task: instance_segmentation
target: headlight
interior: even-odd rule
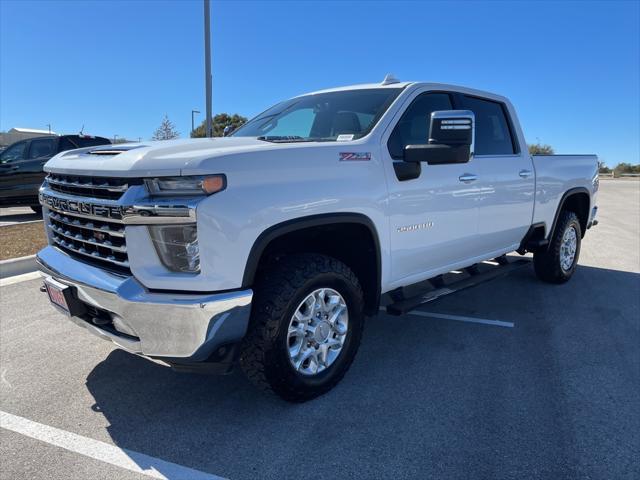
[[[146,179],[145,183],[150,194],[156,196],[180,196],[209,195],[226,189],[226,176],[220,175],[200,176],[170,177],[163,177]]]
[[[198,273],[200,269],[199,247],[197,237],[197,230],[196,225],[157,226],[149,225],[149,230],[153,244],[163,264],[170,270],[178,272]]]

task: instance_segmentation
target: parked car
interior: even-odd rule
[[[38,201],[38,190],[45,176],[43,165],[57,153],[69,150],[112,143],[109,139],[101,137],[82,135],[63,135],[61,136],[47,136],[28,139],[17,142],[7,147],[4,151],[0,152],[0,206],[4,207],[19,206],[29,206],[35,213],[41,213],[41,207]]]
[[[36,255],[50,301],[77,324],[127,350],[184,370],[228,371],[237,361],[257,387],[271,391],[290,401],[306,401],[328,391],[341,380],[356,355],[367,315],[377,315],[383,298],[398,302],[418,283],[514,251],[533,252],[535,272],[543,282],[567,282],[576,270],[582,238],[597,219],[598,163],[596,155],[530,156],[514,107],[506,97],[462,87],[427,83],[402,83],[388,79],[381,83],[326,90],[293,98],[268,109],[227,137],[130,144],[60,153],[46,164],[47,177],[41,191],[50,244]]]

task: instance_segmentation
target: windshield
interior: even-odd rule
[[[356,139],[367,135],[402,89],[398,88],[378,88],[372,89],[338,91],[302,96],[278,104],[254,118],[234,132],[231,136],[250,137],[257,137],[262,140],[277,142],[316,141],[335,141],[340,136],[345,140]]]

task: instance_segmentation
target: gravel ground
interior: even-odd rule
[[[47,242],[42,221],[18,224],[0,227],[0,260],[21,257],[34,254],[45,246]]]

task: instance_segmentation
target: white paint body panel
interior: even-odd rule
[[[226,190],[206,198],[197,206],[197,221],[201,258],[201,273],[196,275],[172,273],[160,264],[145,226],[127,226],[127,244],[132,273],[147,288],[207,292],[240,288],[251,248],[261,233],[279,223],[311,215],[345,212],[363,214],[373,222],[381,251],[381,288],[383,292],[514,250],[532,223],[542,222],[550,227],[563,194],[573,187],[587,188],[594,206],[593,177],[598,168],[595,156],[574,156],[530,157],[513,107],[505,97],[451,85],[410,83],[390,85],[386,88],[405,88],[370,133],[362,139],[344,142],[272,143],[244,137],[184,140],[130,144],[139,147],[115,156],[90,156],[83,150],[60,153],[46,164],[45,171],[66,174],[120,177],[143,177],[177,175],[226,174],[228,186]],[[419,179],[401,182],[396,178],[385,142],[395,123],[415,95],[430,90],[460,92],[504,102],[510,112],[521,154],[512,159],[476,157],[467,164],[434,166],[424,165]],[[339,161],[339,152],[370,152],[371,161]],[[457,178],[464,173],[476,173],[480,180],[472,185],[461,184]],[[432,221],[433,227],[400,233],[398,227],[423,223]],[[534,172],[524,180],[518,174],[524,168]],[[377,84],[358,88],[381,88]]]

